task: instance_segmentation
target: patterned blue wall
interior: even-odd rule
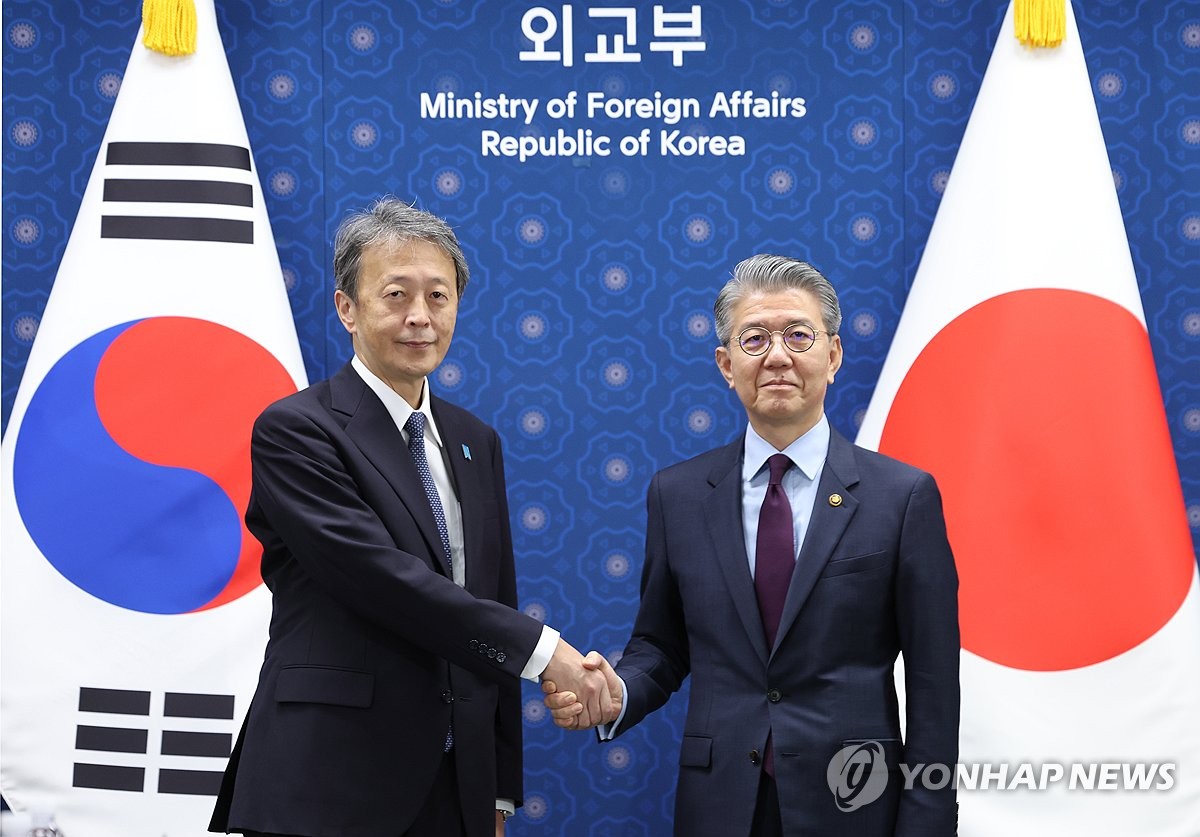
[[[801,255],[823,268],[842,292],[847,363],[827,404],[833,423],[852,437],[865,409],[904,303],[1002,19],[1004,3],[947,0],[701,3],[706,50],[673,56],[644,49],[641,63],[587,63],[598,33],[620,33],[622,21],[587,14],[613,2],[574,3],[573,66],[517,60],[532,44],[522,33],[522,15],[534,2],[283,0],[217,0],[220,25],[258,166],[310,379],[323,378],[349,357],[349,342],[332,311],[329,239],[342,213],[387,190],[445,216],[458,228],[474,270],[451,355],[436,375],[437,390],[496,424],[506,443],[522,603],[579,645],[614,654],[622,647],[636,607],[645,485],[655,469],[728,440],[740,430],[741,411],[712,366],[711,298],[735,261],[758,250]],[[1193,534],[1200,537],[1200,4],[1193,0],[1092,0],[1075,8],[1143,297]],[[3,2],[3,418],[5,422],[137,31],[140,4],[129,0],[73,2]],[[661,835],[669,833],[681,699],[609,747],[555,730],[531,686],[526,690],[527,801],[510,832],[531,835]],[[806,98],[803,118],[685,118],[677,126],[682,136],[745,135],[745,156],[663,157],[582,156],[520,160],[480,154],[480,130],[541,137],[588,128],[617,137],[661,124],[645,119],[462,120],[422,118],[420,94],[548,97],[599,90],[610,97],[695,96],[742,89]],[[636,5],[641,45],[651,38],[652,6]]]

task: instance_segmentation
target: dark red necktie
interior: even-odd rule
[[[769,482],[759,516],[756,546],[755,587],[763,626],[769,650],[773,648],[788,588],[795,564],[794,526],[791,506],[781,483],[784,474],[793,463],[785,454],[774,454],[768,460],[770,471]]]
[[[769,482],[759,516],[756,546],[755,587],[769,654],[774,645],[788,588],[795,565],[795,552],[792,511],[786,494],[781,483],[784,474],[793,463],[785,454],[774,454],[768,460],[770,471]],[[764,755],[764,771],[774,777],[773,738],[769,733]]]

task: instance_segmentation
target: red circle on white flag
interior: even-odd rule
[[[1190,586],[1195,565],[1179,481],[1146,329],[1128,310],[1108,300],[1080,292],[1052,289],[1030,289],[993,297],[967,311],[938,332],[913,363],[894,400],[881,437],[880,451],[932,472],[942,491],[949,535],[960,577],[960,622],[963,647],[996,663],[1027,670],[1066,670],[1100,662],[1127,651],[1157,632],[1176,613]]]

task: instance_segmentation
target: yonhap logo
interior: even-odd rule
[[[886,789],[888,770],[885,762],[883,745],[878,741],[868,740],[846,745],[835,754],[827,768],[827,781],[839,809],[844,812],[851,812],[878,799]]]

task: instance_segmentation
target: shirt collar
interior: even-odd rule
[[[418,410],[424,414],[426,419],[426,432],[439,448],[443,446],[437,426],[433,419],[430,404],[430,392],[427,378],[423,380],[421,402],[415,410],[385,382],[374,374],[356,354],[351,361],[351,365],[363,380],[381,400],[397,427],[403,429],[412,413]]]
[[[814,480],[826,458],[829,446],[831,430],[826,416],[823,412],[818,422],[808,431],[794,441],[782,451],[805,476],[809,481]],[[748,423],[745,437],[742,480],[748,482],[764,469],[769,456],[781,452],[762,438]]]

